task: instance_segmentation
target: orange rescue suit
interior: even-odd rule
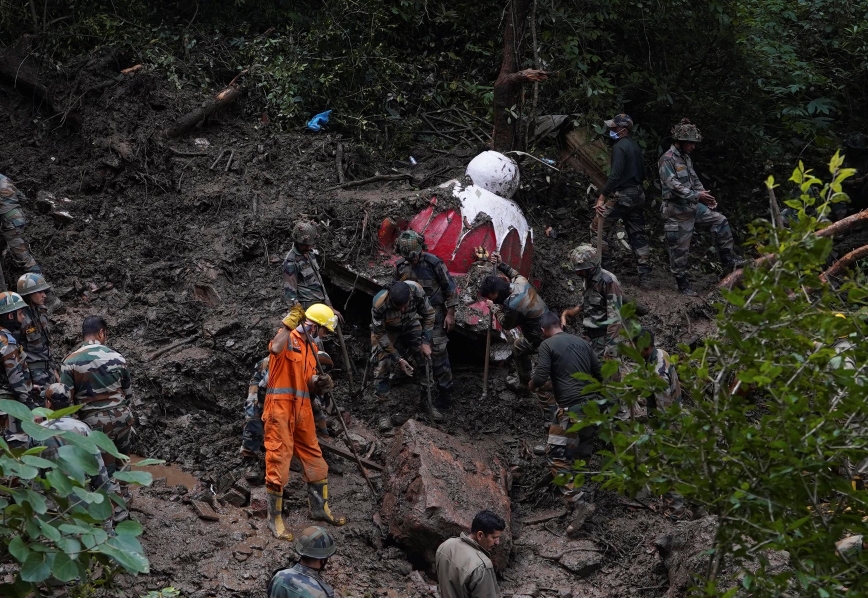
[[[308,384],[311,377],[316,374],[316,348],[308,345],[304,332],[292,331],[285,348],[281,353],[269,355],[269,378],[263,412],[266,473],[265,477],[267,490],[280,494],[288,481],[290,462],[294,452],[302,464],[302,477],[305,482],[316,482],[327,478],[328,468],[318,443]]]

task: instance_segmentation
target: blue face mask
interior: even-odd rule
[[[619,139],[619,135],[614,130],[610,130],[609,133],[609,137],[616,140]]]

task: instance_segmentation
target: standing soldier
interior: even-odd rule
[[[19,329],[24,318],[24,311],[27,306],[23,299],[16,293],[5,291],[0,293],[0,356],[3,362],[3,372],[0,376],[0,399],[17,400],[30,409],[42,406],[37,399],[32,386],[31,375],[25,359],[24,352],[12,334]],[[15,433],[19,431],[15,421],[10,417],[7,424],[9,433]]]
[[[645,228],[644,206],[645,196],[643,187],[644,173],[643,153],[638,143],[629,136],[633,123],[632,119],[626,114],[618,114],[613,119],[605,121],[610,139],[614,140],[609,177],[605,186],[596,200],[595,208],[597,216],[591,223],[592,237],[596,238],[601,220],[603,224],[602,264],[606,267],[611,257],[611,249],[609,245],[609,237],[613,228],[619,220],[623,220],[638,266],[640,288],[645,285],[648,276],[652,269],[650,261],[650,250]]]
[[[512,388],[525,388],[532,377],[532,359],[543,339],[539,323],[541,316],[549,310],[530,281],[508,265],[500,261],[500,255],[495,252],[491,254],[490,261],[495,264],[498,271],[507,276],[509,280],[494,274],[483,279],[479,288],[479,295],[486,299],[493,315],[504,330],[510,330],[518,327],[522,334],[514,343],[512,348],[518,380],[506,380]]]
[[[26,196],[18,190],[6,176],[0,174],[0,229],[16,265],[20,270],[40,274],[41,270],[32,254],[29,246],[23,237],[26,219],[20,205],[20,201],[26,201]],[[0,281],[4,290],[6,285],[0,272]]]
[[[663,196],[662,213],[665,220],[665,231],[670,257],[670,267],[681,293],[688,296],[697,296],[696,292],[691,288],[687,273],[690,244],[694,227],[708,228],[714,233],[716,249],[725,275],[735,268],[733,252],[733,236],[727,218],[715,210],[718,203],[710,192],[705,189],[694,169],[690,155],[702,138],[698,128],[686,118],[672,128],[673,145],[659,159],[658,164]]]
[[[455,318],[455,309],[458,303],[456,285],[442,260],[433,254],[425,252],[424,237],[411,229],[401,233],[397,241],[396,248],[401,257],[396,264],[395,280],[413,280],[422,286],[435,313],[432,343],[433,373],[438,385],[438,395],[434,405],[438,410],[447,410],[451,408],[452,400],[451,396],[453,384],[451,368],[447,348],[448,338],[447,333],[453,329]]]
[[[570,253],[570,263],[577,275],[584,279],[582,302],[575,307],[565,310],[561,316],[561,323],[564,328],[569,318],[581,313],[584,317],[582,322],[584,336],[588,339],[599,359],[614,358],[617,353],[617,339],[622,326],[619,312],[624,300],[619,282],[614,274],[600,267],[596,250],[588,244],[582,244]]]
[[[331,586],[324,581],[321,576],[326,567],[328,560],[337,550],[334,539],[324,528],[317,526],[311,526],[303,530],[301,535],[296,543],[295,548],[300,557],[299,562],[292,567],[275,572],[267,587],[267,598],[333,598],[335,593]]]
[[[302,463],[302,477],[306,484],[311,519],[326,521],[338,526],[346,524],[346,518],[332,516],[328,501],[328,468],[318,444],[310,397],[330,390],[334,385],[330,376],[317,374],[317,341],[336,328],[337,318],[332,309],[323,304],[315,304],[306,310],[304,322],[291,329],[287,326],[295,324],[295,316],[291,311],[283,321],[283,325],[269,344],[270,360],[265,404],[263,409],[266,480],[268,504],[268,526],[275,538],[292,540],[292,535],[286,527],[282,516],[283,490],[288,480],[291,460],[294,454]]]
[[[376,365],[374,371],[375,395],[381,401],[388,401],[390,389],[389,377],[394,365],[398,365],[408,377],[413,375],[414,369],[399,350],[402,349],[414,359],[417,367],[422,368],[425,361],[433,353],[431,348],[435,318],[435,311],[431,306],[423,288],[419,283],[411,281],[398,281],[375,295],[372,304],[371,338],[376,355]],[[421,406],[423,411],[427,411],[426,395],[432,382],[426,378],[422,380]],[[436,421],[443,421],[443,416],[437,409],[433,409],[432,417]]]
[[[92,429],[106,434],[114,443],[119,452],[127,455],[131,447],[131,436],[134,420],[130,405],[132,398],[131,377],[125,360],[122,355],[106,346],[107,336],[107,323],[101,316],[86,316],[82,324],[83,344],[66,357],[61,366],[61,383],[70,389],[73,404],[82,404],[78,417]],[[119,462],[112,454],[102,452],[109,477],[119,468]]]
[[[24,319],[16,336],[26,355],[26,359],[31,373],[33,384],[40,389],[44,389],[59,380],[57,369],[51,357],[50,344],[51,327],[46,306],[47,292],[50,288],[41,274],[27,273],[19,278],[17,284],[18,293],[29,306],[24,310]]]
[[[263,431],[262,413],[268,380],[269,357],[267,356],[255,365],[253,375],[248,384],[248,393],[245,403],[245,422],[242,433],[242,440],[239,452],[244,458],[255,458],[261,455],[264,430]]]
[[[316,223],[308,221],[299,221],[293,228],[292,236],[294,243],[292,248],[287,254],[283,262],[284,284],[284,294],[290,309],[290,324],[295,324],[289,328],[293,329],[303,320],[305,310],[314,304],[321,303],[330,306],[340,321],[343,317],[334,308],[329,301],[320,276],[316,259],[317,255],[315,247],[318,234]],[[348,369],[350,364],[344,364]]]

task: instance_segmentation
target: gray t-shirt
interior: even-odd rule
[[[580,398],[581,392],[588,382],[572,377],[577,372],[589,374],[599,380],[601,379],[601,366],[599,360],[588,342],[579,337],[565,332],[561,332],[543,341],[539,348],[537,365],[533,373],[533,382],[536,387],[542,386],[547,380],[551,379],[554,395],[558,405],[564,408],[587,401],[587,397]]]

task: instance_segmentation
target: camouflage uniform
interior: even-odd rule
[[[584,289],[582,298],[583,332],[600,360],[616,356],[618,336],[622,326],[619,313],[623,303],[623,296],[619,281],[612,273],[599,267],[595,267],[594,273],[588,278],[584,280]]]
[[[264,431],[262,417],[262,413],[268,381],[268,375],[269,357],[265,357],[256,364],[253,375],[248,384],[249,390],[245,405],[245,422],[242,434],[242,447],[256,453],[262,452]],[[253,391],[254,386],[257,390]]]
[[[415,362],[417,368],[424,367],[425,359],[421,352],[421,344],[432,344],[435,313],[422,286],[418,283],[411,281],[405,281],[410,288],[410,305],[405,313],[391,303],[388,290],[382,290],[374,297],[372,307],[372,345],[376,352],[376,365],[374,369],[374,382],[377,395],[382,398],[387,398],[390,390],[389,375],[392,369],[401,359],[398,346],[408,352]],[[429,382],[426,378],[422,383],[423,391],[429,387]]]
[[[40,305],[31,305],[24,310],[24,319],[19,330],[15,336],[25,352],[26,360],[31,373],[33,384],[39,387],[44,388],[59,380],[56,366],[51,358],[50,343],[51,327],[47,307]]]
[[[67,416],[52,420],[46,420],[39,424],[48,429],[73,432],[81,436],[89,436],[92,430],[87,424],[73,417]],[[100,473],[90,477],[91,490],[103,489],[107,491],[111,491],[111,481],[101,454],[95,454]],[[39,456],[48,459],[57,459],[59,447],[69,444],[60,435],[46,439],[40,443],[32,441],[34,446],[43,446],[48,447]]]
[[[658,409],[663,411],[676,403],[681,405],[681,388],[676,369],[672,364],[668,353],[662,349],[654,348],[650,355],[646,358],[646,362],[653,365],[654,370],[657,374],[667,385],[666,389],[658,392],[649,398],[648,407],[649,414]]]
[[[267,598],[333,598],[336,594],[333,588],[322,580],[319,571],[308,567],[299,562],[291,568],[277,571],[269,582],[267,589]]]
[[[23,350],[9,331],[4,328],[0,328],[0,357],[2,357],[5,375],[0,377],[0,399],[17,400],[31,409],[44,405],[41,401],[37,400],[37,396],[33,389],[30,372],[26,362]],[[11,435],[19,432],[17,420],[9,416],[8,431]]]
[[[727,218],[720,213],[712,210],[698,201],[698,194],[706,190],[694,170],[692,160],[688,154],[680,152],[674,145],[660,157],[658,164],[663,196],[662,212],[665,222],[664,228],[669,249],[671,271],[678,279],[687,273],[690,245],[694,227],[709,228],[714,234],[716,247],[722,264],[727,267],[732,265],[733,236]]]
[[[73,403],[84,405],[79,412],[79,418],[93,429],[104,433],[111,438],[121,453],[128,454],[131,444],[131,434],[133,426],[133,416],[129,406],[132,397],[131,380],[125,359],[117,352],[103,345],[98,340],[90,340],[66,357],[61,366],[61,382],[71,390]],[[118,463],[115,457],[107,453],[103,453],[103,458],[110,476],[117,469]]]
[[[409,280],[417,282],[422,286],[435,313],[432,350],[433,373],[441,393],[448,393],[453,385],[451,367],[447,349],[448,337],[444,322],[448,309],[454,309],[458,303],[457,288],[443,261],[431,253],[422,253],[416,265],[401,257],[396,264],[395,279],[405,281]]]
[[[496,268],[511,280],[509,294],[502,303],[496,303],[493,308],[493,314],[503,329],[508,330],[519,327],[522,335],[514,342],[512,350],[520,383],[525,386],[531,378],[533,366],[531,356],[535,354],[543,340],[539,322],[540,317],[549,310],[529,280],[501,261]]]
[[[17,267],[22,270],[35,273],[41,273],[41,270],[31,252],[28,243],[24,240],[23,235],[26,219],[20,205],[20,200],[26,200],[24,194],[19,191],[6,176],[0,174],[0,229]]]

